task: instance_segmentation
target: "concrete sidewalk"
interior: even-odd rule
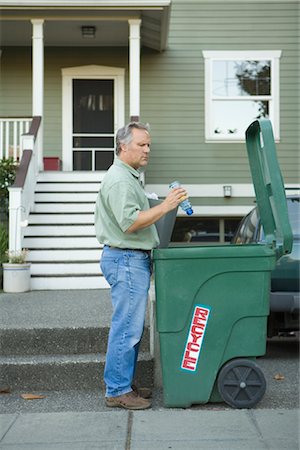
[[[297,410],[185,410],[163,409],[155,411],[141,411],[131,412],[120,410],[114,410],[103,412],[78,412],[19,414],[0,415],[0,449],[5,450],[91,450],[95,449],[108,450],[169,450],[209,449],[220,450],[251,450],[280,449],[299,450],[298,429],[299,418]]]

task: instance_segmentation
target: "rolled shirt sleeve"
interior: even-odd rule
[[[108,195],[108,200],[107,198],[108,205],[116,221],[119,225],[122,231],[126,232],[129,227],[137,220],[139,213],[141,209],[138,204],[138,199],[135,193],[132,189],[129,189],[128,183],[123,182],[116,185],[112,186]]]

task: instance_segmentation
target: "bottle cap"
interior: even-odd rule
[[[179,182],[180,181],[173,181],[173,182],[169,184],[169,188],[171,188],[171,189],[176,187],[180,187],[181,186]]]
[[[190,208],[185,211],[187,215],[192,215],[193,214],[193,210],[194,209]]]

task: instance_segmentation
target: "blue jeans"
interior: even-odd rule
[[[125,394],[132,390],[131,386],[133,381],[136,365],[140,341],[143,333],[144,323],[150,282],[151,259],[147,252],[140,251],[116,249],[105,246],[101,257],[100,266],[103,274],[111,287],[111,293],[113,312],[111,326],[109,334],[104,375],[104,379],[106,386],[106,397],[113,397]]]

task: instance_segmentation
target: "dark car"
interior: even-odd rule
[[[271,281],[270,304],[270,314],[268,322],[268,336],[271,337],[280,333],[287,333],[299,331],[299,307],[300,299],[299,295],[300,243],[300,195],[292,195],[287,197],[287,202],[289,218],[293,234],[293,246],[291,254],[281,257],[278,261],[276,267],[272,273]],[[265,243],[263,230],[261,224],[258,210],[256,206],[248,215],[243,218],[232,240],[233,244],[242,244]]]

